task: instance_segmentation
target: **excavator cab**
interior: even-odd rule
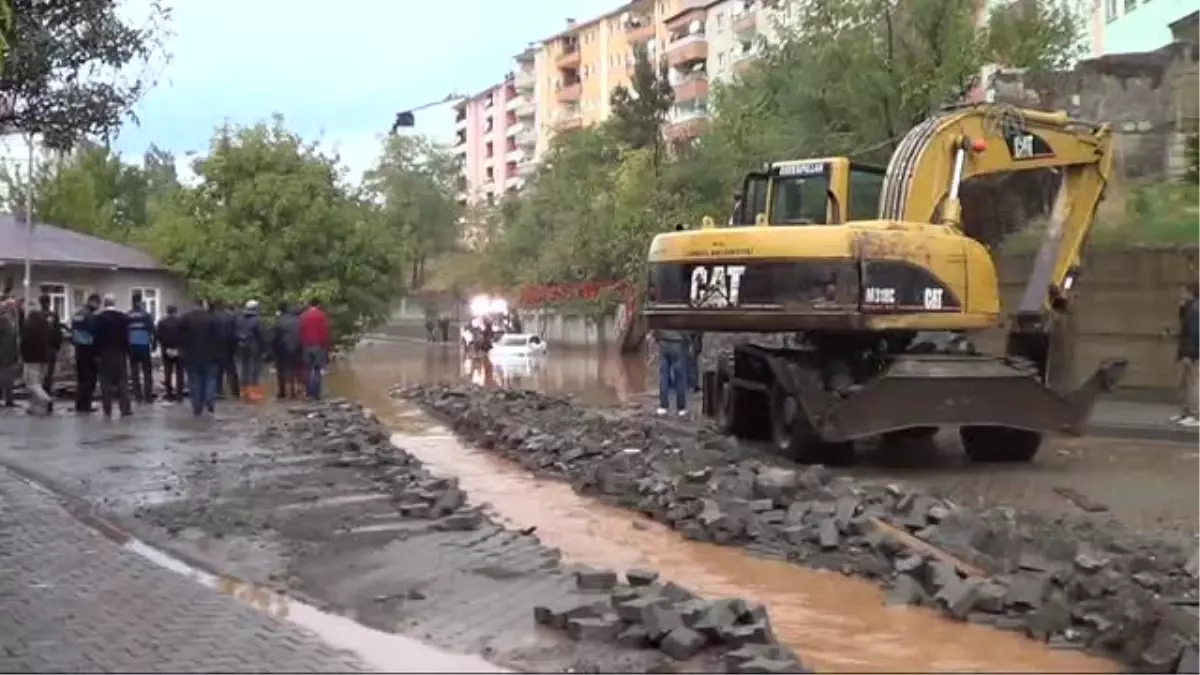
[[[726,226],[661,234],[650,244],[648,298],[643,311],[649,328],[693,331],[790,334],[796,338],[789,348],[740,343],[705,378],[705,407],[728,432],[740,435],[766,433],[781,451],[822,462],[837,461],[857,439],[928,433],[940,426],[958,426],[966,453],[980,460],[1029,460],[1037,450],[1043,432],[1082,434],[1096,397],[1116,384],[1125,368],[1121,360],[1105,363],[1081,386],[1069,394],[1049,387],[1049,347],[1056,315],[1065,309],[1080,273],[1081,255],[1113,161],[1110,128],[1054,113],[981,105],[947,109],[912,129],[898,145],[886,169],[834,157],[773,163],[747,176]],[[963,231],[960,184],[973,177],[1044,169],[1054,169],[1062,179],[1036,259],[1019,304],[1004,316],[992,251]],[[1004,355],[988,356],[961,349],[931,352],[918,345],[921,334],[955,335],[1006,325],[1008,337]]]
[[[745,227],[758,225],[779,226],[830,225],[875,218],[886,172],[885,168],[852,162],[844,157],[791,161],[769,164],[761,171],[747,174],[728,226]]]

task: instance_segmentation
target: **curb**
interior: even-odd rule
[[[1156,441],[1186,444],[1195,448],[1200,441],[1200,430],[1161,426],[1129,425],[1114,423],[1102,423],[1089,425],[1086,436],[1120,439]]]

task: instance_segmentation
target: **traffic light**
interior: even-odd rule
[[[410,128],[415,126],[415,119],[413,111],[405,111],[397,113],[395,120],[391,128],[391,133],[394,134],[401,128]]]

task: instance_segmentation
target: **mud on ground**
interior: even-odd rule
[[[503,666],[530,672],[771,672],[796,670],[787,650],[763,651],[773,639],[762,607],[741,606],[729,625],[696,643],[698,633],[689,629],[719,603],[665,598],[671,584],[645,584],[634,592],[610,573],[564,566],[557,551],[542,544],[534,533],[507,530],[488,515],[485,505],[473,505],[454,479],[434,477],[417,460],[391,444],[386,429],[355,403],[335,402],[296,406],[269,415],[257,430],[256,443],[200,454],[173,478],[166,498],[142,506],[134,513],[135,533],[186,559],[297,598],[378,629],[419,638],[449,650],[479,654]],[[667,613],[668,631],[637,631],[642,615],[621,608],[636,596]],[[535,622],[535,606],[540,608],[544,627]],[[756,634],[751,627],[761,620],[766,626]],[[668,623],[687,618],[687,627]],[[613,580],[595,585],[597,576]],[[734,649],[742,658],[725,657]]]
[[[758,554],[869,577],[890,588],[890,602],[931,605],[953,617],[1022,632],[1060,648],[1082,649],[1108,655],[1138,670],[1196,672],[1197,618],[1197,558],[1194,541],[1181,541],[1177,533],[1141,532],[1087,514],[1050,516],[1014,507],[968,508],[912,487],[828,472],[822,467],[800,468],[720,436],[710,428],[682,427],[656,418],[629,413],[618,417],[562,399],[528,392],[445,386],[412,388],[395,392],[434,410],[470,441],[513,459],[539,475],[569,480],[576,490],[646,514],[695,539],[743,547]],[[899,538],[883,533],[900,530]]]

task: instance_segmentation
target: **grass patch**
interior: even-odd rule
[[[1112,189],[1098,210],[1088,246],[1095,248],[1111,248],[1149,246],[1194,245],[1200,243],[1200,185],[1180,183],[1157,183],[1122,189]],[[1028,228],[1005,239],[1002,247],[1005,251],[1018,253],[1036,250],[1042,239],[1046,223],[1043,218],[1031,223]]]

